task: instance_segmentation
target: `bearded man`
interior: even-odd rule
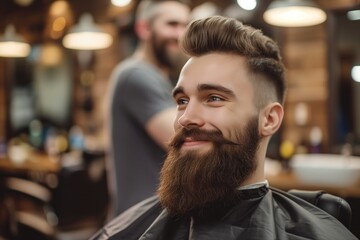
[[[234,19],[215,16],[193,21],[188,27],[181,42],[183,48],[190,58],[183,68],[176,86],[173,91],[173,96],[177,104],[177,116],[174,124],[176,132],[170,144],[169,154],[163,166],[157,196],[150,198],[135,206],[111,222],[95,235],[93,239],[135,239],[148,240],[152,239],[175,240],[228,240],[243,239],[266,240],[305,239],[327,240],[332,239],[357,239],[354,235],[336,219],[313,205],[297,197],[270,187],[265,177],[264,168],[267,147],[271,137],[280,127],[284,113],[283,107],[285,87],[284,68],[278,47],[275,42],[257,30]]]

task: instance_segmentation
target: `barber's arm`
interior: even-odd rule
[[[168,108],[156,114],[148,121],[146,125],[146,129],[148,133],[154,140],[156,142],[162,147],[166,150],[167,150],[168,144],[170,140],[174,133],[174,121],[176,114],[176,109],[177,108],[173,107],[172,108]]]

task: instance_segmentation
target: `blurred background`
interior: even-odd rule
[[[136,38],[133,29],[134,10],[139,0],[71,0],[1,0],[0,7],[0,202],[0,236],[14,236],[18,239],[86,239],[104,224],[109,202],[105,164],[107,146],[104,113],[106,90],[111,71],[118,62],[131,54],[136,45]],[[271,185],[286,190],[294,188],[325,191],[342,197],[349,201],[353,210],[353,225],[351,229],[359,238],[360,203],[360,102],[360,0],[317,0],[311,1],[289,0],[276,1],[266,0],[192,0],[193,18],[215,15],[223,15],[233,17],[260,29],[279,43],[287,69],[288,89],[285,105],[285,118],[281,130],[272,138],[268,152],[267,174]],[[278,11],[274,21],[267,11],[277,9],[280,5],[291,6],[298,5],[311,6],[320,11],[320,16],[312,24],[310,15],[300,15],[300,23],[293,20],[297,13],[285,11],[284,22],[279,22],[282,18]],[[72,37],[84,29],[92,30],[101,35],[84,38],[95,42],[75,40],[75,46]]]

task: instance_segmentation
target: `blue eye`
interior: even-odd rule
[[[213,95],[214,96],[210,96],[208,100],[210,102],[216,102],[224,100],[221,98],[221,97]]]

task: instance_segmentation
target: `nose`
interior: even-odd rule
[[[191,128],[197,128],[202,127],[205,123],[205,122],[201,109],[194,104],[191,104],[189,103],[186,108],[183,112],[182,115],[179,116],[178,120],[178,124],[183,127],[186,128],[190,129]]]

